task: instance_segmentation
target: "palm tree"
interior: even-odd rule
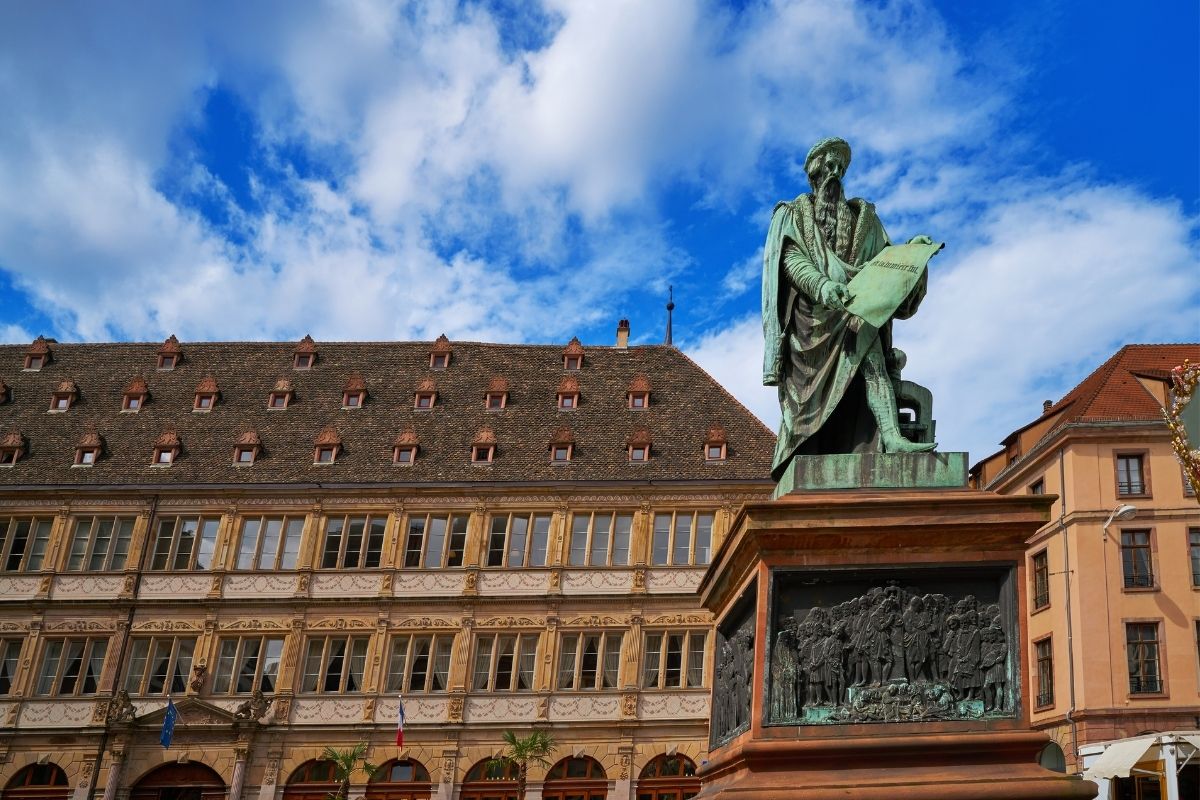
[[[524,800],[528,765],[533,762],[543,767],[552,766],[549,757],[557,746],[552,736],[546,731],[534,730],[527,737],[519,738],[513,731],[509,730],[502,734],[506,746],[499,756],[488,761],[488,772],[502,772],[508,764],[516,765],[518,800]]]
[[[369,745],[365,742],[359,742],[351,748],[340,750],[327,746],[323,754],[323,758],[333,763],[335,768],[335,779],[339,784],[337,791],[330,794],[330,800],[347,800],[351,779],[354,773],[360,769],[369,775],[375,771],[376,766],[366,761],[364,757]]]

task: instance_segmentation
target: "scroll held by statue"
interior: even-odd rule
[[[888,246],[863,266],[847,286],[850,299],[846,306],[848,311],[874,328],[881,328],[896,315],[897,311],[912,291],[925,276],[929,260],[944,247],[944,243],[935,242],[928,244],[912,243]]]

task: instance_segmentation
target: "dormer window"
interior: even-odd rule
[[[158,352],[157,367],[158,371],[173,371],[179,362],[181,357],[181,347],[177,338],[173,334],[164,341]]]
[[[296,370],[310,370],[315,363],[316,355],[316,348],[315,343],[310,335],[306,335],[298,344],[294,352],[293,368]]]
[[[727,456],[727,444],[725,430],[720,426],[715,425],[710,427],[707,433],[704,444],[704,449],[705,461],[709,463],[724,462]]]
[[[138,413],[145,404],[148,397],[148,387],[145,380],[140,377],[136,377],[124,388],[122,399],[122,412]]]
[[[173,431],[168,431],[159,436],[155,443],[152,465],[158,467],[167,467],[172,465],[177,458],[181,450],[181,442],[177,434]]]
[[[473,464],[489,464],[493,462],[496,454],[496,438],[490,426],[479,429],[472,443],[471,455]]]
[[[573,376],[566,376],[560,383],[557,394],[557,406],[559,410],[572,410],[578,407],[580,399],[580,392],[578,380]]]
[[[490,410],[501,410],[505,408],[507,403],[508,389],[508,384],[506,379],[502,377],[494,377],[489,382],[485,396],[485,409]]]
[[[269,394],[267,406],[269,410],[281,410],[287,408],[291,400],[293,393],[293,388],[290,380],[283,378],[276,382],[275,386]]]
[[[357,409],[362,407],[365,403],[367,395],[366,382],[360,373],[353,373],[348,379],[344,388],[342,409]]]
[[[24,369],[30,371],[38,371],[51,361],[50,341],[42,336],[38,336],[31,344],[26,354],[24,362]]]
[[[90,430],[80,441],[75,450],[74,466],[91,467],[99,460],[102,448],[102,441],[98,433]]]
[[[0,404],[7,403],[10,399],[10,388],[0,379]]]
[[[18,431],[10,431],[0,437],[0,467],[13,467],[25,453],[24,436]]]
[[[421,410],[430,410],[435,406],[437,397],[436,384],[432,379],[427,378],[420,381],[415,392],[414,399],[414,408]]]
[[[649,461],[651,453],[651,439],[649,431],[644,428],[640,428],[633,433],[627,440],[627,448],[628,460],[632,463],[643,463]]]
[[[197,412],[208,412],[212,410],[217,403],[219,395],[219,388],[215,379],[211,376],[207,376],[198,385],[196,389],[193,410]]]
[[[315,465],[326,465],[335,463],[341,451],[341,440],[335,428],[328,426],[314,439],[314,456],[313,460]]]
[[[631,381],[627,391],[627,405],[629,409],[638,410],[648,408],[650,403],[650,382],[646,375],[639,373]]]
[[[437,370],[444,370],[450,365],[452,349],[448,338],[442,333],[435,342],[430,354],[430,368]]]
[[[550,454],[551,462],[555,464],[564,464],[570,462],[573,456],[574,440],[573,434],[569,428],[564,427],[556,430],[550,442]]]
[[[247,431],[240,436],[236,442],[233,454],[233,460],[234,466],[250,466],[255,463],[261,450],[261,441],[256,431]]]
[[[52,394],[51,402],[49,410],[52,412],[65,412],[70,409],[77,395],[77,388],[74,382],[68,379],[61,382]]]
[[[406,429],[397,436],[394,442],[393,453],[393,462],[398,465],[412,465],[416,460],[418,449],[418,443],[415,431],[411,427]]]
[[[581,343],[577,337],[573,337],[563,352],[563,369],[569,371],[577,371],[581,369],[582,365],[584,352]]]

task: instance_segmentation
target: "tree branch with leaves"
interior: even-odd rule
[[[339,785],[337,790],[329,795],[329,800],[347,800],[352,777],[357,771],[361,770],[369,776],[375,772],[377,766],[367,761],[364,757],[369,745],[365,742],[359,742],[351,748],[339,750],[332,747],[326,747],[323,754],[323,758],[333,763],[335,768],[335,779]]]
[[[509,730],[502,734],[505,744],[504,750],[496,757],[487,762],[488,771],[494,774],[501,774],[509,764],[516,768],[516,777],[518,792],[518,800],[524,800],[525,796],[528,767],[532,762],[546,768],[552,766],[549,758],[557,747],[552,736],[547,731],[535,730],[523,738],[518,737],[513,731]]]

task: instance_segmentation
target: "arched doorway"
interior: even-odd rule
[[[583,756],[562,759],[549,770],[543,787],[542,800],[606,800],[608,788],[607,778],[603,767],[593,758]]]
[[[3,800],[66,800],[70,792],[65,772],[55,764],[31,764],[18,771],[8,782],[2,794]]]
[[[283,800],[325,800],[338,789],[336,766],[333,761],[315,759],[303,763],[293,771],[284,788]]]
[[[517,765],[511,762],[493,763],[489,758],[476,763],[468,772],[460,792],[460,800],[518,800]]]
[[[409,759],[397,759],[386,762],[378,767],[372,775],[367,786],[366,795],[367,800],[430,800],[432,793],[432,783],[428,771],[420,762]]]
[[[220,775],[203,763],[195,762],[170,763],[159,766],[146,774],[135,784],[130,793],[130,800],[223,800],[226,796],[226,787]]]
[[[639,776],[636,791],[636,800],[686,800],[695,796],[700,791],[700,781],[696,776],[696,764],[686,756],[662,754],[652,759],[642,770]]]

